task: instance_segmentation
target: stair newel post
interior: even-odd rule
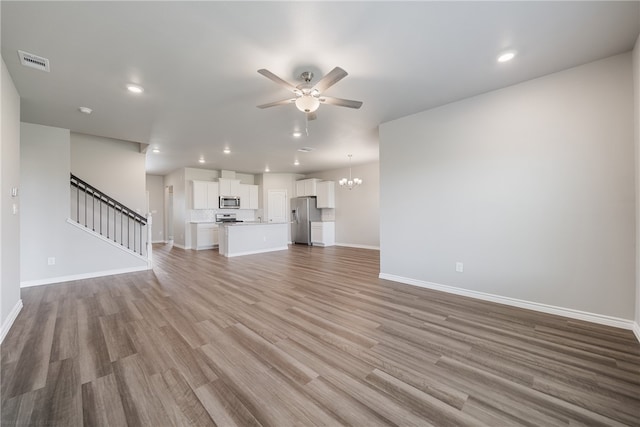
[[[79,212],[79,193],[80,189],[78,184],[76,187],[76,193],[77,213],[76,220],[79,224],[80,221]]]
[[[146,216],[147,232],[146,240],[147,256],[149,267],[150,269],[152,266],[152,216],[149,212]]]

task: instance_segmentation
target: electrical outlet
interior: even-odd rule
[[[55,265],[56,261],[55,257],[49,257],[47,261],[48,261],[48,265]]]
[[[462,273],[463,271],[463,263],[461,262],[456,262],[455,266],[456,272]]]

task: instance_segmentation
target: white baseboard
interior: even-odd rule
[[[590,322],[619,328],[629,330],[633,330],[640,342],[640,330],[636,330],[638,324],[630,320],[567,308],[555,306],[523,300],[486,293],[470,290],[414,279],[384,273],[380,273],[379,278],[411,285],[478,299],[541,312]]]
[[[172,246],[180,249],[186,250],[191,249],[190,247],[186,247],[186,246],[174,243],[173,244]]]
[[[11,311],[5,320],[2,324],[0,331],[0,344],[1,344],[12,326],[23,306],[22,300],[20,298],[16,303]]]
[[[634,322],[633,325],[632,329],[638,341],[639,343],[640,341],[640,325],[638,322]]]
[[[363,249],[378,250],[379,252],[380,248],[379,246],[362,245],[358,244],[342,243],[337,243],[336,241],[335,246],[347,247]]]
[[[75,275],[63,276],[28,281],[24,281],[19,284],[21,288],[44,285],[64,282],[87,279],[106,276],[121,274],[150,270],[152,265],[145,265],[147,266],[134,267],[130,268],[109,270],[105,271],[93,272]]]
[[[289,249],[288,246],[283,246],[285,247],[280,247],[265,249],[260,250],[250,251],[235,253],[231,255],[226,255],[226,257],[234,257],[248,255],[263,253],[278,251],[287,250]]]

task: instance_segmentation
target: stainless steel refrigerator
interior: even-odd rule
[[[300,197],[291,199],[292,231],[292,241],[295,243],[311,245],[311,221],[321,221],[321,210],[316,207],[316,197]]]

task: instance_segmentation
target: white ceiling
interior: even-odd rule
[[[181,2],[1,2],[1,53],[21,97],[21,120],[69,129],[78,132],[144,143],[162,150],[157,154],[147,151],[147,173],[163,174],[180,167],[200,167],[260,174],[268,166],[272,172],[310,172],[347,166],[349,153],[353,153],[353,164],[371,162],[378,158],[377,128],[380,123],[632,49],[640,29],[640,2]],[[256,105],[286,98],[291,94],[256,72],[264,67],[291,83],[306,69],[315,72],[314,82],[337,65],[345,69],[350,75],[326,91],[326,95],[364,101],[360,110],[321,104],[317,120],[308,123],[309,135],[294,139],[292,131],[305,129],[305,117],[292,104],[261,110]],[[51,72],[46,73],[19,65],[18,49],[50,59]],[[495,57],[506,48],[518,50],[516,60],[498,65]],[[138,96],[126,92],[126,83],[139,83],[146,91]],[[89,117],[77,111],[81,105],[94,109]],[[297,148],[314,147],[311,153],[297,152]],[[226,145],[233,150],[228,156],[221,152]],[[207,160],[204,165],[197,163],[201,155]]]

